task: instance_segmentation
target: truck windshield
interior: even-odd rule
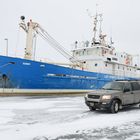
[[[124,83],[122,82],[112,82],[105,84],[102,88],[102,89],[109,90],[116,90],[123,91],[124,85]]]

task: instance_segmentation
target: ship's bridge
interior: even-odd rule
[[[78,45],[78,42],[72,50],[73,57],[77,58],[75,59],[86,61],[97,58],[105,59],[108,56],[114,56],[115,58],[114,53],[114,47],[108,45],[106,46],[99,44],[94,44],[94,47],[92,44],[88,45],[86,44],[87,40],[84,44],[84,42],[80,42]]]
[[[96,44],[92,45],[92,42],[90,45],[89,43],[87,44],[88,41],[85,42],[83,41],[79,43],[77,42],[72,50],[73,57],[77,58],[76,59],[76,60],[87,61],[92,59],[99,58],[103,60],[107,60],[113,62],[119,63],[121,64],[133,66],[133,59],[132,55],[129,54],[124,52],[116,52],[115,48],[114,47],[110,45],[106,45]]]

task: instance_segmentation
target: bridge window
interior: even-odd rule
[[[97,65],[99,64],[95,63],[95,67],[97,67]]]
[[[107,58],[108,61],[111,61],[111,58]]]

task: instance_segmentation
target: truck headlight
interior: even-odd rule
[[[111,99],[111,95],[103,95],[102,98],[102,100],[106,100]]]

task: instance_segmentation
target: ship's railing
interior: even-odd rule
[[[140,79],[140,71],[139,74],[137,70],[135,71],[121,70],[122,69],[116,70],[109,70],[105,71],[103,68],[98,71],[100,73],[104,73],[113,75],[118,76],[129,77],[133,77],[138,78],[139,77]]]

